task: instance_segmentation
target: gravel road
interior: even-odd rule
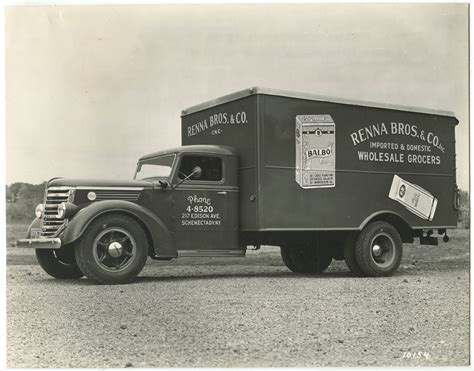
[[[49,278],[36,263],[32,250],[7,248],[7,364],[9,368],[61,368],[70,367],[93,368],[123,367],[250,367],[393,366],[465,366],[469,364],[469,244],[467,231],[454,231],[450,242],[436,247],[405,246],[404,260],[398,274],[389,278],[352,278],[343,261],[334,261],[327,272],[317,278],[291,273],[282,264],[278,249],[268,247],[247,254],[247,258],[182,258],[173,262],[149,261],[138,280],[133,284],[117,286],[95,286],[86,280],[62,281]]]

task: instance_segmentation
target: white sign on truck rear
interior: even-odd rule
[[[336,154],[335,141],[335,124],[331,116],[327,114],[319,115],[300,115],[296,116],[296,126],[295,130],[296,148],[296,159],[295,172],[296,182],[303,188],[326,188],[335,186],[335,158]]]

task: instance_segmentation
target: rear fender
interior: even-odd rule
[[[64,246],[76,241],[81,237],[89,225],[97,218],[108,213],[119,213],[127,215],[138,221],[141,224],[151,241],[155,255],[162,257],[177,257],[177,252],[174,245],[172,236],[169,230],[159,218],[149,210],[141,206],[131,202],[120,200],[106,200],[93,203],[80,210],[69,222],[61,239]]]
[[[397,213],[388,210],[384,210],[375,213],[366,218],[360,226],[359,225],[359,230],[362,230],[365,226],[371,222],[376,221],[384,221],[389,223],[397,229],[401,236],[403,243],[413,243],[414,239],[414,235],[412,229],[408,223],[402,216]]]

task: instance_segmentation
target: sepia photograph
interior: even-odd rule
[[[206,4],[10,5],[4,8],[5,42],[5,192],[6,368],[130,368],[405,367],[470,366],[469,47],[469,3],[226,3]]]

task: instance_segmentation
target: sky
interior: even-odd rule
[[[468,61],[468,6],[463,4],[367,4],[239,5],[54,6],[8,7],[6,13],[6,184],[18,181],[38,183],[55,176],[128,179],[132,177],[138,157],[144,154],[180,145],[180,112],[185,108],[236,91],[255,86],[311,93],[319,95],[453,111],[460,122],[456,130],[458,186],[467,191],[469,182]]]

